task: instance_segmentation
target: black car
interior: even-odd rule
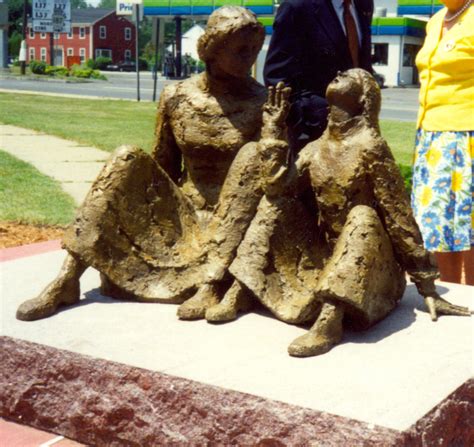
[[[122,72],[126,71],[131,72],[136,71],[136,65],[134,61],[124,61],[117,63],[113,64],[109,64],[106,66],[106,70],[111,71],[118,71]]]

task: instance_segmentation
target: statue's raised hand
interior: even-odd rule
[[[268,89],[268,97],[266,102],[263,107],[263,118],[262,138],[285,139],[286,123],[285,123],[289,108],[289,97],[291,93],[291,87],[285,87],[284,82],[279,82],[276,87],[270,86]]]
[[[438,315],[445,314],[443,315],[465,316],[469,316],[473,313],[466,307],[460,306],[452,304],[445,300],[440,297],[436,294],[432,294],[431,296],[426,296],[424,299],[432,320],[432,321],[436,321],[438,319]]]

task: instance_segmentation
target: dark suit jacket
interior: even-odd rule
[[[273,32],[264,68],[265,85],[275,85],[281,81],[292,88],[291,107],[287,121],[289,133],[290,145],[293,151],[298,151],[308,142],[319,138],[327,124],[327,104],[325,98],[325,92],[328,85],[339,72],[352,68],[352,62],[345,34],[330,0],[286,0],[279,8],[275,19]],[[362,37],[359,59],[360,67],[372,72],[371,61],[371,23],[373,11],[373,0],[354,0]]]

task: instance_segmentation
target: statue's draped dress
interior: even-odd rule
[[[238,97],[224,93],[217,98],[199,87],[199,77],[165,88],[161,96],[157,118],[156,144],[151,156],[136,147],[120,147],[107,163],[91,188],[73,223],[66,232],[63,242],[65,248],[88,265],[99,270],[110,294],[122,297],[169,302],[181,302],[193,294],[203,282],[226,279],[228,266],[262,196],[260,182],[261,156],[257,143],[262,123],[262,106],[267,97],[264,88],[251,80],[247,92],[240,92]]]
[[[314,321],[322,301],[330,301],[342,303],[353,326],[363,330],[384,318],[397,304],[405,291],[405,271],[424,294],[438,273],[431,256],[423,247],[421,236],[410,207],[409,199],[397,166],[388,147],[375,129],[367,128],[344,141],[330,142],[327,130],[322,137],[304,148],[288,175],[289,197],[263,197],[229,270],[241,282],[279,319],[292,323]],[[300,196],[309,187],[314,199],[313,206],[308,207],[308,195]],[[301,220],[303,208],[307,214],[306,220]]]

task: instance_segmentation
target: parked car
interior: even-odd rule
[[[373,76],[375,79],[380,88],[380,89],[384,88],[385,84],[385,76],[374,71]]]
[[[123,61],[121,62],[109,64],[106,66],[106,70],[111,71],[118,71],[122,72],[127,71],[131,72],[132,71],[136,71],[136,66],[134,61]]]

